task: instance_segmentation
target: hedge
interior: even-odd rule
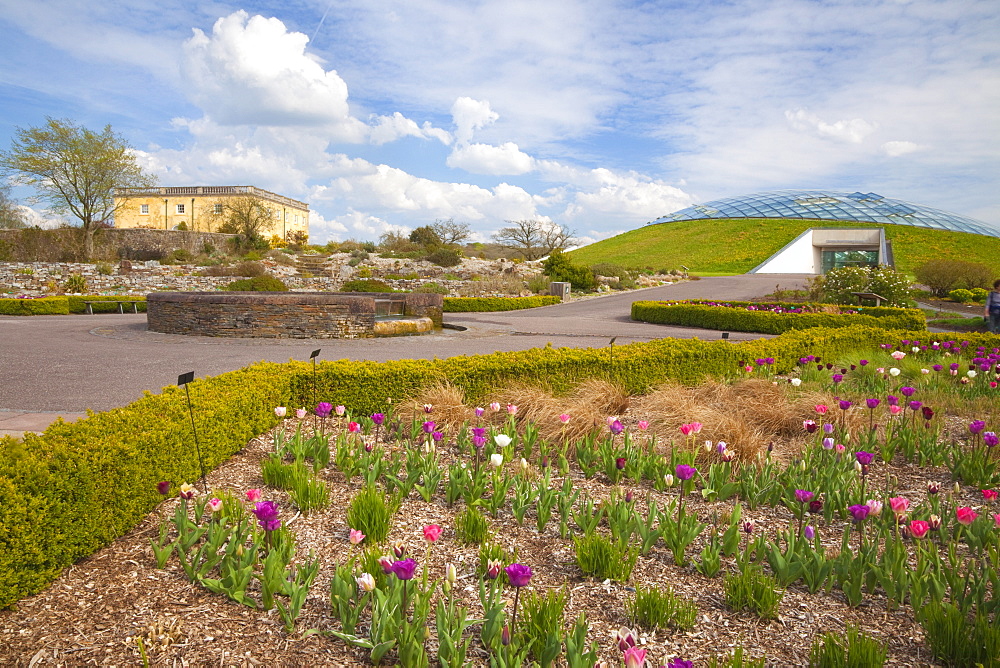
[[[87,296],[68,296],[48,297],[36,299],[0,299],[0,315],[64,315],[72,313],[77,314],[85,313],[86,309],[85,301],[98,302],[109,302],[92,304],[92,313],[107,313],[118,312],[118,305],[114,302],[135,302],[139,312],[146,312],[146,301],[144,296],[111,296],[89,295]]]
[[[480,298],[444,298],[443,312],[493,312],[524,309],[545,306],[560,303],[561,299],[557,296],[534,296],[530,297],[502,297]]]
[[[773,334],[819,327],[828,328],[867,326],[888,329],[921,330],[926,328],[926,320],[920,310],[888,307],[856,307],[859,313],[844,314],[822,313],[796,313],[747,310],[754,302],[727,302],[723,305],[712,305],[696,302],[667,302],[639,301],[632,304],[631,317],[637,321],[722,330]],[[775,305],[789,308],[815,305],[775,303]]]
[[[81,314],[86,312],[86,306],[83,301],[100,302],[109,302],[107,303],[96,303],[92,304],[92,312],[96,314],[99,313],[118,313],[118,306],[116,302],[135,302],[138,312],[146,312],[146,298],[143,296],[115,296],[89,295],[87,296],[68,296],[69,308],[69,313]]]
[[[469,403],[484,403],[495,389],[516,382],[540,382],[562,393],[587,377],[610,377],[632,392],[642,392],[671,379],[692,384],[707,377],[733,374],[740,360],[773,356],[776,373],[792,370],[799,358],[810,353],[830,359],[859,348],[935,336],[923,331],[891,332],[874,326],[792,331],[774,339],[739,342],[666,339],[620,346],[610,349],[545,348],[480,356],[378,363],[343,360],[318,364],[315,379],[307,362],[261,363],[215,377],[197,380],[189,385],[205,467],[211,470],[242,449],[250,439],[277,425],[274,406],[312,406],[315,399],[344,405],[358,415],[384,410],[390,403],[398,405],[424,388],[446,379],[464,389]],[[44,589],[66,567],[128,532],[161,501],[155,490],[157,481],[195,482],[200,476],[183,390],[171,385],[158,395],[148,394],[134,403],[69,424],[58,421],[40,435],[26,434],[24,442],[8,437],[0,439],[0,606],[8,607],[21,598]],[[972,334],[964,336],[973,345],[1000,346],[1000,335]]]
[[[67,297],[46,297],[35,299],[24,299],[0,298],[0,315],[64,315],[69,313]]]

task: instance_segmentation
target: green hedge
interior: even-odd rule
[[[69,313],[69,307],[66,297],[47,297],[35,299],[22,299],[0,298],[0,315],[64,315]]]
[[[557,296],[534,296],[530,297],[453,298],[444,298],[443,312],[493,312],[524,309],[545,306],[560,303],[561,299]]]
[[[777,313],[770,311],[746,310],[754,302],[724,302],[734,307],[708,305],[694,301],[686,302],[667,302],[640,301],[632,303],[631,318],[637,321],[721,330],[775,334],[818,327],[829,328],[867,326],[889,329],[922,330],[926,328],[926,320],[920,310],[888,307],[856,307],[859,313],[849,314],[815,313]],[[819,307],[824,306],[786,303],[775,303],[786,307]]]
[[[69,313],[81,314],[86,312],[86,308],[85,301],[98,302],[108,302],[106,303],[96,303],[92,304],[92,312],[96,314],[99,313],[118,313],[118,306],[116,302],[135,302],[139,312],[146,312],[146,298],[143,296],[115,296],[89,295],[87,296],[68,296],[69,308]],[[132,311],[130,307],[126,307],[126,312]]]
[[[666,339],[614,347],[599,349],[550,348],[439,360],[409,360],[380,363],[343,360],[319,363],[313,394],[313,374],[307,362],[260,363],[233,372],[192,382],[190,390],[205,465],[211,470],[242,449],[249,440],[277,424],[273,406],[312,406],[315,399],[345,405],[355,414],[368,414],[405,401],[427,386],[446,379],[465,390],[469,403],[485,403],[496,389],[517,382],[540,382],[562,393],[586,378],[605,377],[618,381],[631,392],[641,392],[671,379],[692,384],[706,377],[732,375],[740,360],[773,356],[777,373],[792,369],[800,357],[811,354],[831,359],[858,348],[934,336],[924,331],[898,332],[873,327],[797,330],[775,338],[741,342]],[[199,471],[183,390],[173,386],[118,409],[96,414],[72,424],[57,422],[40,435],[27,434],[23,442],[9,437],[0,439],[0,604],[0,609],[47,586],[63,569],[127,532],[145,517],[160,500],[154,488],[159,480],[196,482]],[[1000,335],[965,334],[971,345],[1000,346]]]

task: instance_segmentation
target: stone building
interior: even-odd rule
[[[276,236],[286,240],[294,231],[308,234],[309,216],[309,204],[252,186],[193,186],[181,187],[128,188],[115,191],[115,206],[122,202],[115,215],[115,228],[140,228],[170,230],[183,229],[202,232],[217,232],[225,219],[226,207],[238,198],[253,198],[260,202],[269,213],[271,225],[260,231],[265,238]]]

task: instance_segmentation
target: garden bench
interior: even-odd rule
[[[869,292],[852,292],[851,294],[857,297],[859,306],[863,304],[863,299],[870,299],[875,300],[876,307],[881,306],[882,301],[888,301],[887,299],[877,294]]]
[[[137,301],[131,300],[114,301],[110,300],[95,300],[93,301],[84,301],[86,315],[87,314],[93,315],[92,305],[96,303],[116,303],[118,307],[118,313],[125,314],[124,305],[131,305],[134,313],[138,313]]]

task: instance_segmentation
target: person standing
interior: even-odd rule
[[[989,292],[985,303],[984,318],[987,322],[988,328],[990,332],[1000,334],[1000,280],[996,280],[993,285],[993,291]]]

